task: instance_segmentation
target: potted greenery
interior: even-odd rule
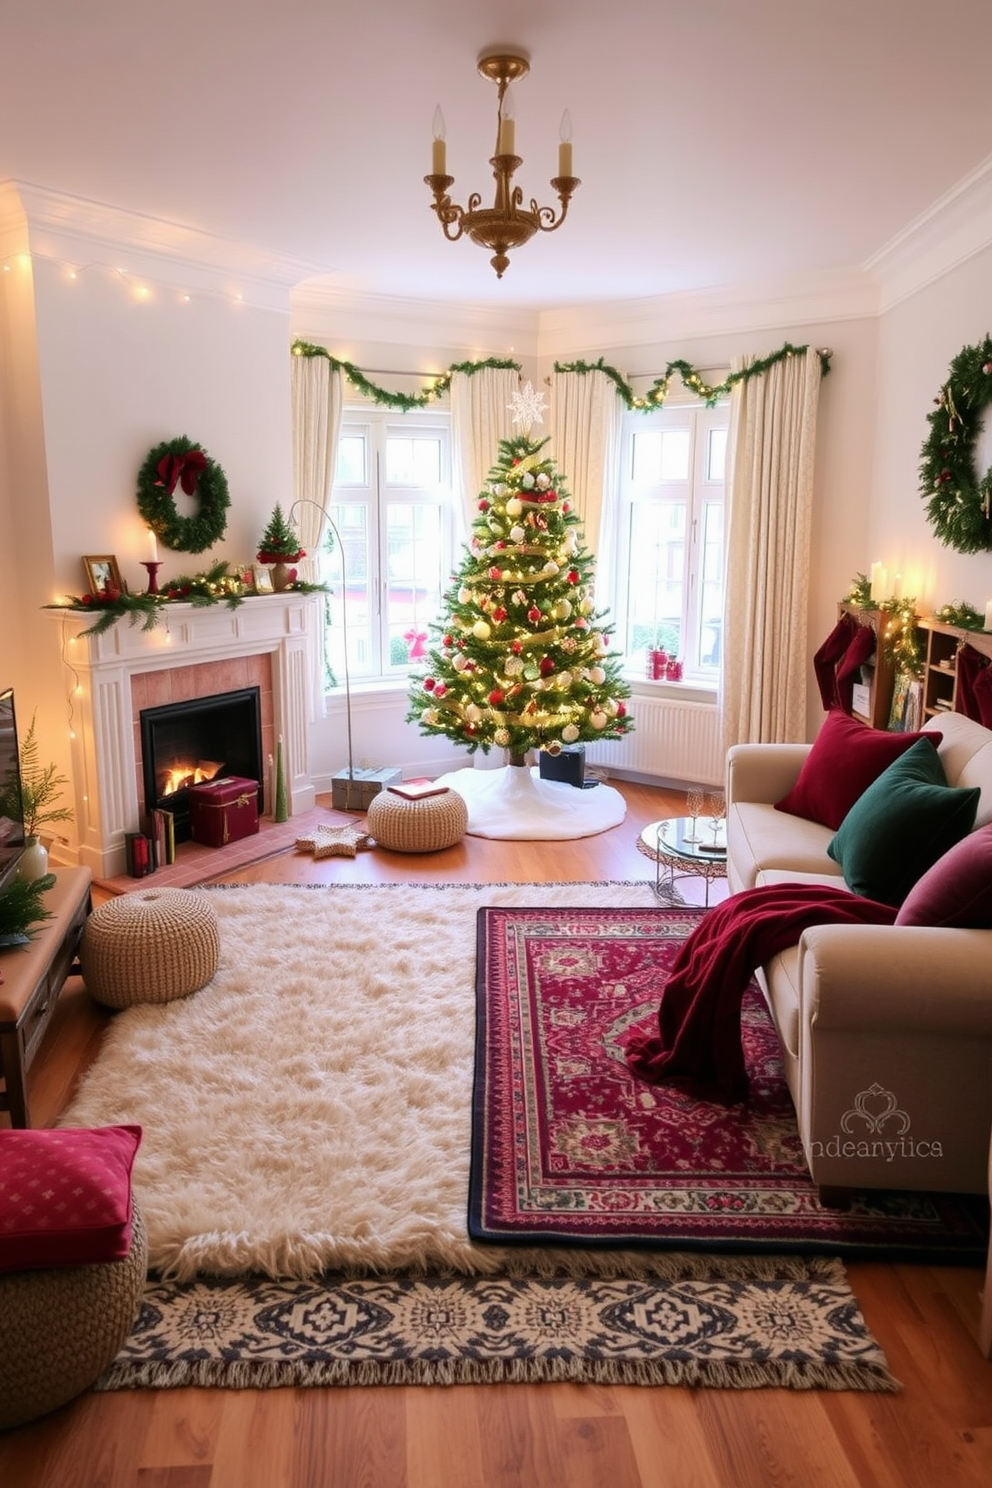
[[[296,573],[290,566],[307,555],[300,545],[298,537],[284,515],[281,506],[277,503],[259,544],[257,559],[259,563],[273,566],[272,574],[273,588],[277,591],[283,590],[296,579]]]
[[[18,871],[22,880],[31,881],[45,875],[48,870],[48,854],[39,837],[39,828],[44,824],[71,820],[73,815],[70,808],[58,804],[63,788],[69,784],[67,777],[58,773],[55,764],[41,765],[36,734],[36,715],[32,715],[31,723],[20,746],[21,805],[26,843]]]

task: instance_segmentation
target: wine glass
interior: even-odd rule
[[[726,815],[726,797],[724,791],[714,791],[708,795],[708,807],[712,817],[712,827],[715,844],[719,835],[720,825]]]
[[[696,823],[703,809],[706,794],[700,786],[693,786],[686,791],[686,809],[692,821],[691,833],[686,834],[684,840],[689,843],[695,843],[700,840],[696,831]]]

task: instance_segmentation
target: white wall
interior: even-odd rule
[[[949,603],[969,602],[982,613],[992,594],[992,553],[965,555],[941,544],[927,520],[918,474],[921,448],[930,430],[926,419],[948,374],[950,363],[964,346],[979,343],[992,329],[992,249],[985,249],[886,312],[880,319],[877,387],[873,398],[876,434],[869,533],[870,559],[883,562],[890,572],[903,573],[905,593],[916,595],[921,614]],[[976,449],[979,477],[992,465],[992,404]]]

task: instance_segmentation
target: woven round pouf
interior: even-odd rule
[[[203,987],[216,973],[219,957],[219,932],[216,914],[203,895],[184,889],[151,889],[125,894],[98,907],[86,920],[80,954],[82,977],[92,997],[103,1004],[118,1009],[138,1003],[163,1003],[187,996]]]
[[[413,853],[437,851],[454,845],[462,839],[468,825],[468,813],[464,800],[456,791],[449,789],[442,793],[412,801],[387,790],[373,797],[367,812],[368,832],[381,847],[396,851]]]
[[[128,1256],[108,1263],[11,1272],[0,1275],[0,1429],[18,1426],[54,1410],[92,1385],[117,1356],[138,1315],[147,1269],[147,1237],[138,1205],[133,1202],[132,1241]]]

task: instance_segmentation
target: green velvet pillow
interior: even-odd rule
[[[921,739],[882,773],[854,803],[828,847],[828,854],[840,865],[847,886],[855,893],[898,908],[919,878],[972,829],[976,816],[980,790],[949,787],[940,757],[929,740]]]

